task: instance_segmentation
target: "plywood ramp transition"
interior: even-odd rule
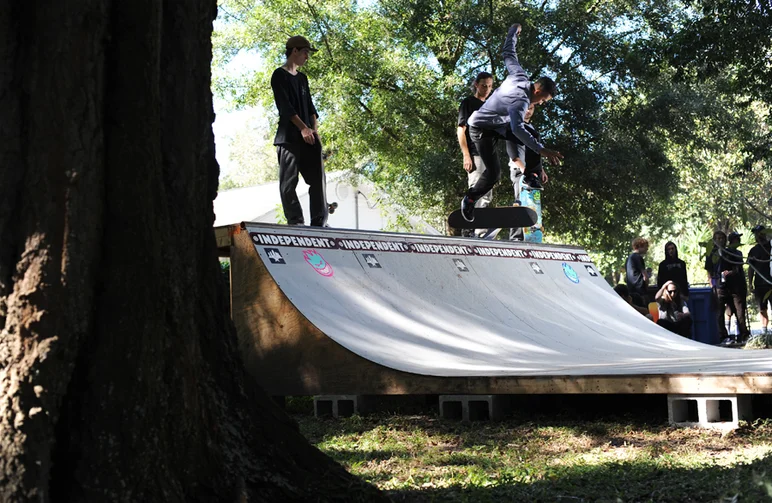
[[[245,365],[270,395],[360,394],[683,393],[768,393],[772,388],[772,350],[749,351],[720,348],[684,339],[657,326],[630,308],[606,283],[583,250],[573,247],[485,241],[459,238],[248,223],[218,231],[230,237],[232,312]]]

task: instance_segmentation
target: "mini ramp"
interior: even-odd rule
[[[271,395],[355,394],[400,394],[641,393],[767,393],[772,387],[772,352],[718,348],[682,338],[657,326],[628,307],[599,275],[586,253],[575,247],[480,241],[462,238],[341,230],[248,223],[227,228],[230,237],[232,313],[246,367]]]

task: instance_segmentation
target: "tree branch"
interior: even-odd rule
[[[393,139],[400,142],[400,137],[395,133],[387,126],[383,126],[383,130]],[[358,102],[363,109],[373,117],[376,117],[376,114],[360,99],[358,99]]]
[[[565,31],[561,40],[553,49],[549,54],[546,61],[552,60],[557,51],[561,48],[571,35],[573,35],[576,31],[575,24],[574,27]],[[585,12],[585,15],[589,15],[601,4],[603,0],[596,0],[594,4]],[[538,69],[538,71],[531,75],[531,80],[534,80],[542,71],[544,67],[543,66]]]
[[[754,205],[747,197],[743,197],[744,201],[757,213],[769,221],[772,222],[772,215],[767,214],[765,213]]]

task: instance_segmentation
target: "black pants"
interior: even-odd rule
[[[658,319],[657,324],[670,331],[690,339],[692,338],[692,320],[690,316],[685,316],[685,317],[676,322],[666,319]]]
[[[277,145],[279,168],[280,192],[283,209],[288,224],[304,224],[304,219],[301,206],[296,191],[300,174],[309,186],[309,197],[311,218],[310,225],[315,226],[325,226],[328,215],[328,206],[326,200],[326,180],[322,158],[322,146],[317,136],[313,146],[303,142]]]
[[[727,338],[728,334],[725,321],[725,310],[728,305],[733,305],[734,307],[738,325],[739,339],[743,340],[748,338],[750,334],[746,321],[747,291],[731,291],[728,289],[715,289],[717,302],[716,319],[718,324],[719,336],[720,340]]]
[[[506,126],[506,134],[503,136],[494,130],[477,128],[469,125],[470,136],[476,147],[482,163],[485,167],[485,171],[473,186],[468,189],[466,196],[474,201],[492,189],[499,180],[501,175],[501,166],[495,148],[499,140],[505,140],[508,157],[512,159],[518,157],[516,145],[518,141],[510,129]],[[528,175],[532,171],[540,174],[541,168],[526,167],[524,175]],[[521,159],[524,163],[526,159]]]

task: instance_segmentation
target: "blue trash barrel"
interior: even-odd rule
[[[688,307],[691,313],[693,324],[692,330],[694,340],[708,344],[719,344],[719,338],[716,316],[712,308],[712,289],[709,287],[691,287],[689,290],[689,296]]]

